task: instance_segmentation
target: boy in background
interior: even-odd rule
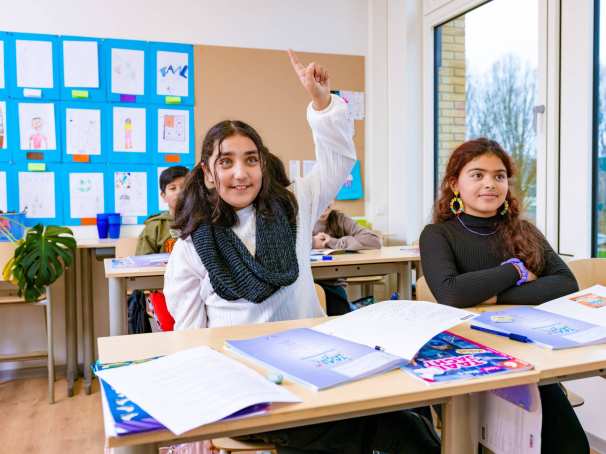
[[[166,252],[171,252],[178,235],[176,231],[172,231],[170,227],[174,220],[175,207],[186,177],[190,170],[183,166],[174,166],[166,169],[161,173],[159,181],[162,199],[167,203],[169,210],[149,217],[145,222],[145,226],[139,237],[136,250],[136,255],[142,255]]]

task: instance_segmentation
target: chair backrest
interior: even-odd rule
[[[588,258],[582,259],[572,260],[567,263],[575,277],[581,289],[589,287],[597,284],[606,285],[606,259],[598,258]]]
[[[326,297],[324,289],[319,285],[318,284],[314,284],[315,289],[318,299],[318,301],[324,312],[326,314],[327,309],[326,306]]]
[[[115,249],[115,254],[116,258],[121,258],[135,255],[138,239],[137,237],[130,237],[126,238],[122,238],[118,239]]]
[[[424,275],[416,281],[416,300],[422,301],[437,302],[436,298],[434,296],[429,288]]]

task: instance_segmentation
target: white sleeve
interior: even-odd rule
[[[295,188],[299,206],[301,222],[308,222],[310,231],[312,230],[321,213],[335,197],[339,190],[346,180],[356,160],[356,151],[351,134],[353,130],[351,124],[353,120],[349,117],[347,105],[343,99],[335,95],[331,95],[331,102],[327,108],[321,111],[314,110],[310,102],[307,111],[307,118],[312,130],[316,156],[316,163],[312,171],[297,182]]]
[[[165,272],[163,289],[168,309],[175,321],[174,330],[179,330],[197,328],[203,328],[207,326],[207,320],[205,303],[202,299],[202,286],[206,271],[201,261],[195,252],[190,238],[186,240],[178,239],[170,255]]]

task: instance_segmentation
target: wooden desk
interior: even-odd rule
[[[179,442],[227,436],[234,436],[330,421],[417,407],[432,404],[445,404],[442,453],[454,454],[473,451],[460,449],[459,444],[465,441],[465,419],[452,411],[458,399],[465,399],[466,394],[516,385],[536,383],[538,379],[538,371],[529,371],[430,386],[396,369],[391,372],[319,392],[316,392],[286,380],[285,387],[304,399],[300,404],[278,405],[267,414],[230,421],[217,422],[200,427],[178,437],[166,430],[149,433],[118,437],[106,436],[106,447],[119,448],[113,452],[122,454],[155,452],[159,444],[165,445]],[[233,355],[221,349],[226,339],[246,338],[297,327],[311,326],[326,320],[321,318],[283,322],[136,335],[98,338],[99,359],[104,363],[138,359],[173,353],[180,350],[202,345],[208,345],[228,355]],[[263,369],[247,363],[251,367],[263,371]]]
[[[398,291],[401,299],[411,299],[411,263],[420,263],[420,256],[409,248],[398,246],[391,246],[376,250],[362,251],[358,253],[335,255],[333,260],[327,261],[316,261],[311,263],[312,273],[315,279],[326,279],[344,277],[366,276],[397,273],[398,277]],[[165,266],[138,268],[126,268],[112,269],[111,259],[106,259],[104,264],[106,277],[108,281],[109,292],[110,336],[127,334],[127,323],[126,296],[127,290],[144,289],[162,289]]]

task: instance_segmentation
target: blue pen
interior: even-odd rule
[[[512,340],[525,343],[532,343],[532,340],[525,336],[513,333],[509,333],[501,332],[475,325],[470,325],[471,328],[480,331],[500,336],[507,337]]]

